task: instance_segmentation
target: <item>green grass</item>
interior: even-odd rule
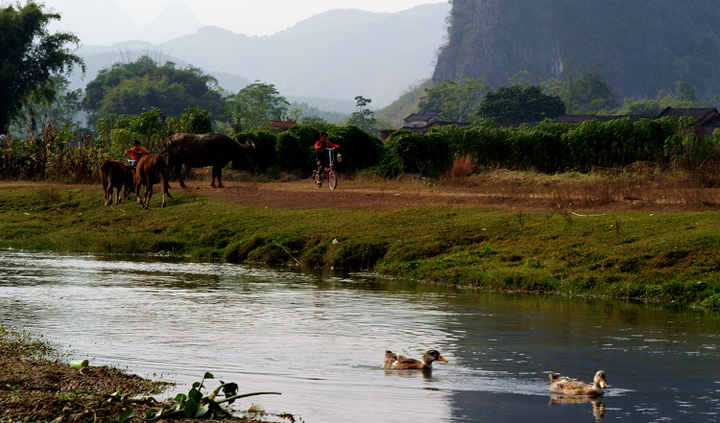
[[[159,198],[154,196],[151,210],[145,211],[134,201],[118,206],[104,207],[98,187],[5,189],[0,191],[0,248],[132,254],[182,255],[233,262],[251,261],[273,264],[294,264],[350,270],[370,270],[386,275],[482,289],[605,296],[613,298],[660,302],[668,305],[695,306],[720,310],[720,234],[717,230],[718,213],[687,213],[667,214],[613,213],[598,217],[580,217],[558,213],[493,211],[467,207],[431,206],[381,212],[331,209],[291,210],[248,207],[217,199],[176,192],[165,209],[159,209]]]

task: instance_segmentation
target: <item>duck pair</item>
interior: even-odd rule
[[[594,375],[594,381],[592,385],[573,379],[552,374],[549,375],[551,383],[550,386],[550,391],[555,393],[567,395],[598,396],[603,395],[607,385],[605,372],[601,370]],[[386,350],[385,356],[382,367],[388,369],[431,369],[433,362],[438,361],[447,363],[447,360],[443,358],[437,350],[430,350],[424,354],[422,361],[397,355],[389,350]]]

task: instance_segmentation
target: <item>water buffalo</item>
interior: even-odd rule
[[[184,164],[192,168],[212,166],[212,176],[211,185],[214,189],[216,177],[218,182],[218,187],[223,188],[221,177],[222,168],[226,166],[231,160],[242,159],[252,163],[255,147],[252,143],[242,144],[222,134],[215,133],[203,134],[177,133],[169,138],[167,144],[168,165],[171,172],[173,172],[183,188],[186,187],[179,172]]]
[[[135,172],[135,193],[137,201],[142,204],[144,209],[148,209],[152,193],[153,184],[157,183],[161,183],[163,198],[161,207],[165,207],[166,202],[165,195],[172,198],[168,192],[169,171],[165,160],[163,156],[158,154],[150,154],[140,158],[137,164]],[[146,188],[144,201],[139,195],[140,187],[144,185]]]
[[[105,201],[105,206],[108,206],[112,201],[113,192],[116,191],[114,204],[116,205],[120,202],[124,202],[128,195],[134,184],[134,177],[132,169],[118,161],[110,160],[104,160],[100,167],[100,176],[103,188]]]

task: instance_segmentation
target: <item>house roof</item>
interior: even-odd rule
[[[705,120],[712,118],[714,116],[720,116],[719,112],[714,108],[674,108],[668,107],[655,117],[659,119],[663,117],[671,117],[675,118],[686,117],[690,117],[695,119],[698,124],[703,124]]]
[[[412,121],[422,121],[427,122],[434,118],[437,118],[437,120],[441,120],[439,116],[435,113],[413,113],[405,118],[404,120],[405,122]]]

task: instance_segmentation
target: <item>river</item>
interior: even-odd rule
[[[51,338],[76,358],[88,358],[93,365],[109,364],[143,376],[179,383],[168,395],[185,391],[206,372],[240,385],[240,392],[280,391],[282,396],[259,396],[242,400],[235,408],[244,409],[256,402],[272,413],[290,412],[308,422],[512,422],[534,421],[713,422],[720,419],[720,315],[708,312],[674,311],[661,307],[592,299],[475,292],[412,282],[390,281],[374,277],[219,263],[0,250],[0,323],[37,331]],[[609,386],[602,400],[557,398],[548,391],[550,371],[590,382],[598,369],[606,370]],[[386,349],[418,359],[429,349],[437,349],[450,363],[436,363],[432,372],[384,370],[380,366]]]

